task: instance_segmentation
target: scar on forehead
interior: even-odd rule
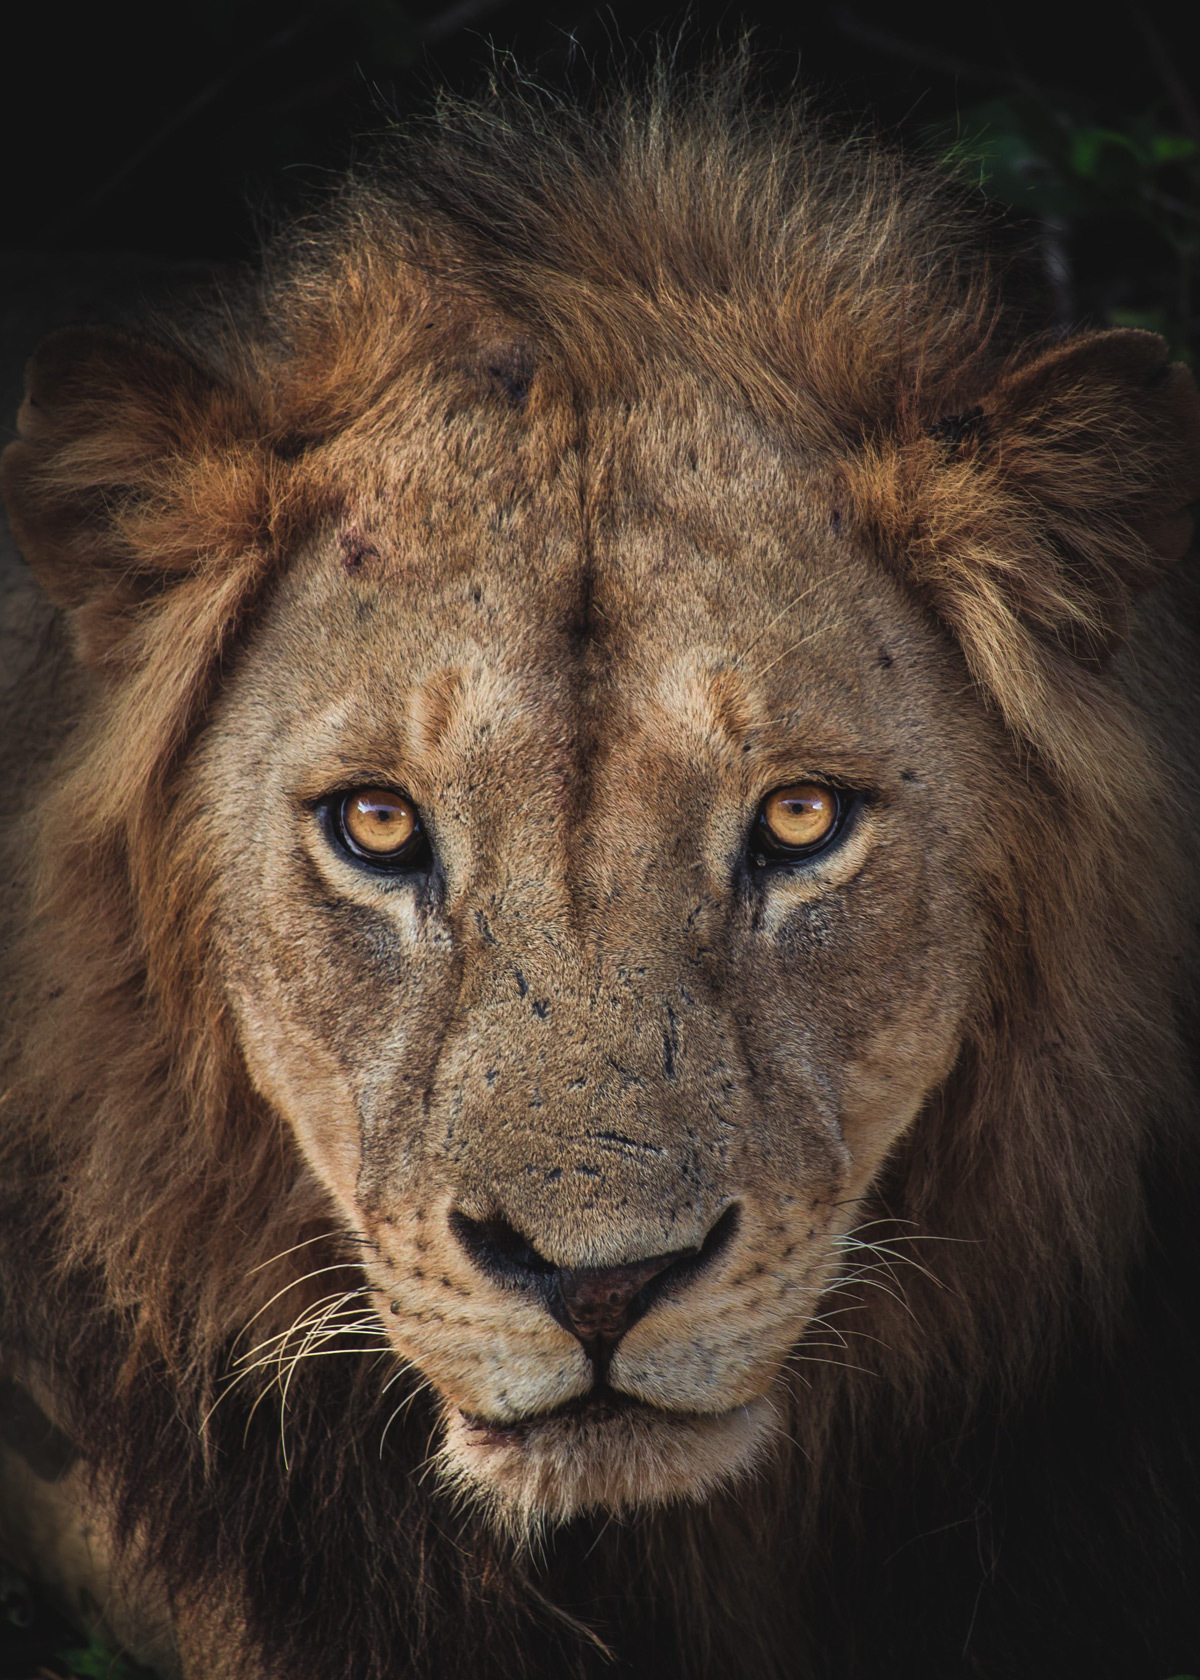
[[[464,674],[457,666],[450,666],[431,672],[415,687],[410,704],[410,714],[415,743],[427,754],[435,753],[456,717],[464,695],[466,684]]]
[[[723,665],[709,673],[707,685],[707,699],[712,716],[720,728],[736,742],[740,742],[753,727],[755,712],[745,679],[737,669]]]
[[[357,573],[369,564],[379,560],[378,550],[357,527],[351,526],[339,532],[338,544],[344,569],[351,574]]]
[[[509,407],[519,409],[524,405],[537,372],[538,360],[534,347],[530,342],[497,340],[482,347],[479,354],[480,369],[492,389],[503,396]]]

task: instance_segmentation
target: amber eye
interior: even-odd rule
[[[839,831],[845,812],[845,799],[835,789],[816,783],[801,783],[777,789],[764,800],[756,823],[755,840],[764,851],[775,857],[793,857],[809,855],[825,846]]]
[[[337,835],[348,850],[357,857],[386,867],[399,865],[412,866],[425,849],[425,841],[417,808],[405,795],[382,788],[362,788],[345,795],[334,806]]]

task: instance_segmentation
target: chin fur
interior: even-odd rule
[[[569,1407],[512,1425],[494,1425],[450,1409],[437,1465],[444,1484],[484,1505],[496,1525],[526,1540],[589,1509],[603,1508],[616,1514],[682,1499],[701,1500],[720,1486],[748,1474],[765,1453],[778,1432],[775,1408],[763,1397],[719,1414],[673,1414],[637,1402],[606,1406]]]

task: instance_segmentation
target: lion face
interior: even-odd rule
[[[981,960],[976,877],[1002,796],[981,767],[986,717],[963,699],[963,673],[949,643],[841,532],[828,492],[741,423],[660,404],[593,420],[588,444],[551,452],[553,418],[476,412],[446,424],[432,411],[356,473],[372,489],[296,558],[231,672],[191,773],[217,863],[226,982],[252,1078],[286,1121],[364,1252],[375,1306],[396,1350],[429,1380],[445,1408],[443,1467],[509,1508],[550,1517],[698,1493],[749,1464],[772,1437],[781,1368],[836,1276],[858,1204],[885,1156],[953,1062]],[[765,804],[794,789],[817,845],[773,847]]]

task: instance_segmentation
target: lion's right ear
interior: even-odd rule
[[[162,594],[173,581],[212,565],[253,541],[266,515],[267,473],[247,396],[226,386],[175,349],[110,328],[76,326],[57,333],[41,346],[28,365],[26,395],[18,420],[18,439],[4,451],[0,480],[14,534],[35,575],[54,602],[68,611],[80,656],[91,664],[111,660],[146,602]]]

